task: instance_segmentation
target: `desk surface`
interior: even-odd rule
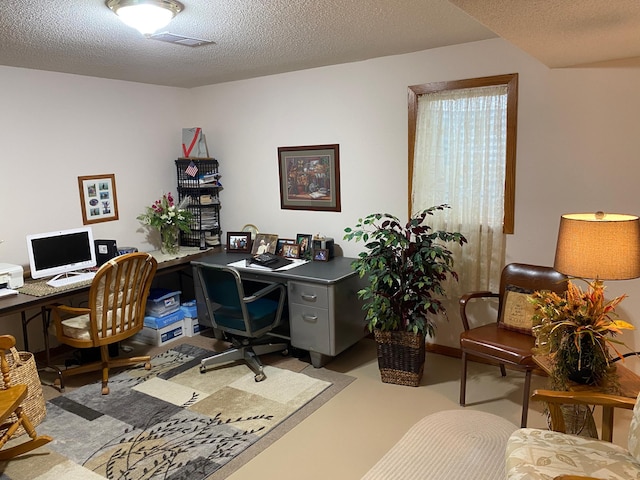
[[[21,312],[29,308],[34,308],[44,306],[55,302],[63,298],[78,294],[89,290],[91,284],[87,284],[78,287],[61,289],[53,293],[42,296],[34,296],[21,293],[6,297],[0,298],[0,316]],[[202,251],[195,247],[182,247],[180,253],[181,257],[170,256],[163,254],[159,251],[150,252],[158,261],[158,274],[163,274],[178,270],[182,268],[191,261],[212,254],[213,249]]]
[[[294,268],[280,271],[273,271],[250,267],[237,269],[245,275],[255,275],[261,277],[271,277],[275,279],[286,280],[306,281],[314,283],[329,284],[334,284],[357,274],[351,265],[354,259],[347,257],[336,257],[326,262],[310,261]],[[197,260],[197,263],[228,266],[231,263],[251,257],[246,254],[220,252],[208,255]]]

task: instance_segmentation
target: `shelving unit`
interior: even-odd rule
[[[187,208],[193,215],[190,233],[181,232],[181,246],[197,246],[203,249],[208,247],[220,245],[221,234],[220,213],[220,204],[219,193],[222,187],[219,181],[218,161],[213,158],[179,158],[175,161],[177,173],[177,189],[180,202],[187,196],[191,197],[191,202]],[[197,173],[193,176],[186,172],[192,161],[197,168]]]

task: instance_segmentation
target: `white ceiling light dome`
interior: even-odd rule
[[[151,35],[159,29],[165,27],[184,7],[180,2],[173,0],[107,0],[106,5],[127,25],[136,29],[146,36]]]

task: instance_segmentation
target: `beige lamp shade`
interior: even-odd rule
[[[609,280],[622,280],[640,277],[640,224],[638,216],[597,212],[597,213],[561,215],[554,267],[557,271],[570,276],[590,279]]]

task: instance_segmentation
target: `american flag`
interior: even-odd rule
[[[186,167],[185,173],[194,178],[198,171],[198,169],[196,165],[192,160],[187,168]]]

